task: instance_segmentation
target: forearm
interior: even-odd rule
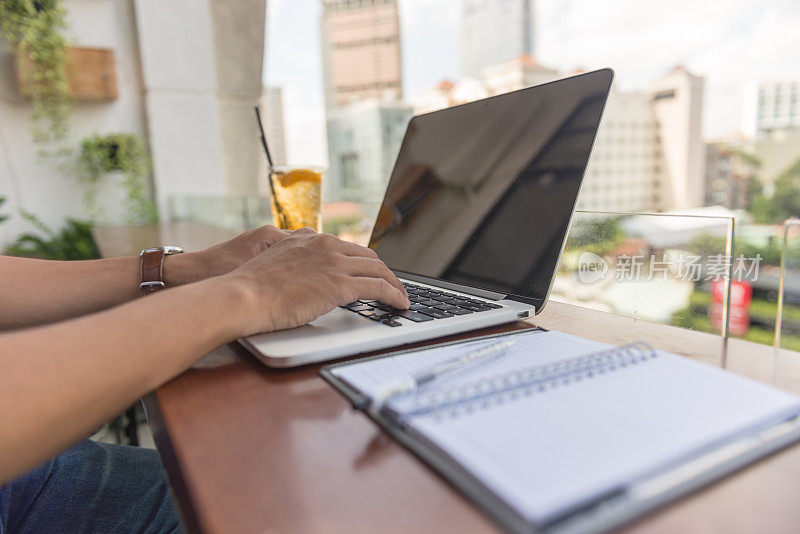
[[[140,281],[140,271],[139,256],[86,261],[52,261],[0,256],[0,331],[53,322],[107,309],[140,296],[138,285]],[[166,257],[164,263],[164,279],[169,287],[200,279],[194,255],[185,254]]]
[[[248,297],[234,284],[222,278],[213,278],[206,281],[161,292],[107,311],[53,325],[6,334],[0,338],[0,483],[27,470],[78,440],[143,395],[181,372],[210,350],[241,335],[247,322],[245,307]]]

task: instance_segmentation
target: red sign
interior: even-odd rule
[[[750,324],[749,315],[749,307],[752,297],[752,287],[748,281],[731,281],[730,296],[729,335],[743,336],[748,332]],[[711,302],[709,308],[709,317],[712,328],[717,331],[721,331],[722,327],[723,306],[726,288],[726,280],[718,279],[711,282]]]

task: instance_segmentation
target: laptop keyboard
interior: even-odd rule
[[[481,312],[504,307],[493,302],[477,299],[409,283],[403,283],[408,294],[411,305],[408,310],[400,310],[378,301],[360,300],[341,307],[364,317],[391,327],[402,326],[402,322],[395,320],[400,317],[416,322],[424,322]]]

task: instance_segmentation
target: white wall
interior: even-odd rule
[[[50,162],[39,159],[30,136],[29,120],[32,109],[29,101],[19,97],[16,86],[13,56],[7,44],[0,39],[0,163],[0,195],[8,197],[3,213],[12,213],[12,219],[0,225],[0,251],[22,231],[30,231],[30,226],[22,222],[15,212],[19,208],[33,212],[50,225],[60,227],[65,217],[84,218],[85,214],[82,198],[82,188],[70,177]],[[139,61],[132,1],[65,0],[73,42],[77,45],[114,48],[119,98],[111,102],[87,103],[73,103],[72,126],[69,143],[75,147],[82,138],[96,133],[127,132],[143,135],[145,131]],[[125,215],[118,200],[123,196],[121,187],[103,188],[100,200],[107,206],[106,215],[107,220],[118,220]]]

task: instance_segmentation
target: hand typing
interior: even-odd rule
[[[329,234],[318,234],[313,229],[303,228],[274,243],[265,250],[224,277],[228,281],[244,289],[246,305],[251,307],[249,324],[244,325],[245,335],[295,327],[305,324],[341,305],[360,299],[380,300],[399,309],[407,309],[409,305],[408,297],[401,283],[371,249],[341,240]]]

